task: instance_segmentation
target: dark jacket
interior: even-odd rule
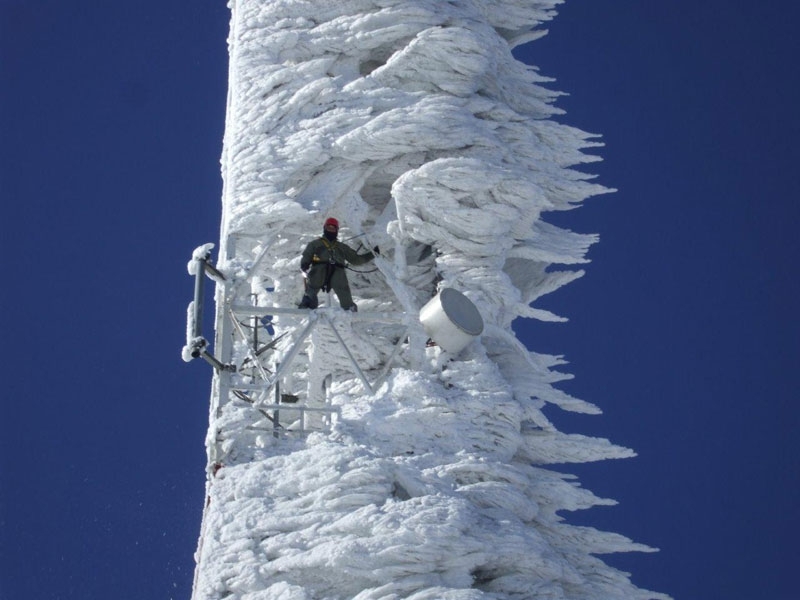
[[[334,288],[347,286],[344,270],[347,264],[361,265],[375,258],[374,252],[359,254],[349,246],[339,241],[330,241],[321,237],[310,242],[306,247],[301,256],[301,269],[308,272],[308,283],[314,289],[319,289],[328,284]]]
[[[330,241],[321,237],[314,240],[308,244],[302,254],[301,261],[301,269],[305,271],[310,267],[321,263],[324,264],[333,263],[343,268],[348,263],[355,265],[360,265],[370,261],[375,257],[374,252],[368,252],[360,255],[350,247],[342,242],[336,241]]]

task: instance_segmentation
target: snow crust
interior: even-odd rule
[[[224,189],[218,284],[216,353],[236,371],[215,374],[210,413],[208,498],[198,550],[194,600],[355,599],[667,598],[635,587],[627,575],[604,564],[597,554],[652,550],[616,534],[567,524],[560,513],[614,504],[581,487],[573,476],[554,471],[551,466],[634,456],[632,451],[602,439],[558,431],[545,415],[546,407],[598,415],[600,408],[557,389],[563,358],[531,352],[515,338],[510,325],[518,317],[557,321],[563,318],[534,306],[537,299],[582,276],[587,251],[598,237],[560,229],[542,219],[547,212],[573,209],[589,197],[609,191],[575,168],[598,159],[584,151],[600,145],[593,136],[555,121],[557,94],[542,86],[549,80],[512,58],[512,47],[544,35],[540,25],[553,17],[558,0],[324,0],[231,0],[229,101],[222,161]],[[341,312],[334,297],[324,297],[319,311],[290,314],[302,294],[299,253],[319,232],[327,215],[340,219],[340,237],[361,250],[381,246],[375,262],[348,273],[359,313]],[[418,310],[444,286],[460,290],[476,305],[486,325],[483,335],[456,356],[426,345]],[[275,411],[276,382],[301,407],[323,409],[301,421],[291,405]],[[256,306],[244,318],[241,306]]]

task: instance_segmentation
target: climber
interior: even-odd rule
[[[361,265],[374,259],[380,252],[378,246],[374,247],[372,252],[360,254],[344,243],[337,241],[339,222],[332,217],[325,220],[322,236],[310,242],[302,253],[300,265],[305,277],[305,294],[297,307],[315,309],[318,305],[318,293],[321,288],[324,292],[334,291],[342,308],[353,312],[357,312],[357,307],[353,301],[346,274],[347,263]]]

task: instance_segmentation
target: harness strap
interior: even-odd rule
[[[345,265],[341,265],[335,262],[333,252],[337,243],[336,241],[330,241],[323,237],[319,238],[330,254],[329,260],[326,264],[326,271],[324,283],[321,289],[326,293],[331,291],[331,281],[333,273],[337,267],[345,268]],[[320,263],[321,260],[317,259]]]

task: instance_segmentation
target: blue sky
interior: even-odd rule
[[[545,299],[541,306],[570,318],[567,324],[522,324],[518,334],[533,350],[565,355],[576,378],[562,387],[605,410],[599,418],[548,413],[561,429],[609,438],[640,453],[635,459],[569,468],[588,488],[621,504],[574,515],[575,522],[592,524],[661,548],[660,554],[608,556],[639,585],[681,598],[794,598],[800,527],[800,418],[794,374],[800,362],[797,319],[798,202],[798,42],[794,28],[800,9],[788,1],[770,2],[771,10],[739,1],[669,2],[567,0],[547,37],[517,52],[556,80],[564,122],[604,136],[603,162],[589,166],[602,184],[619,190],[551,220],[577,231],[601,233],[585,277]],[[180,359],[192,282],[184,268],[195,246],[218,239],[221,186],[219,171],[226,94],[228,10],[224,3],[149,2],[142,4],[0,0],[0,188],[4,202],[2,307],[4,408],[0,458],[0,597],[72,598],[188,598],[203,501],[209,367]]]

